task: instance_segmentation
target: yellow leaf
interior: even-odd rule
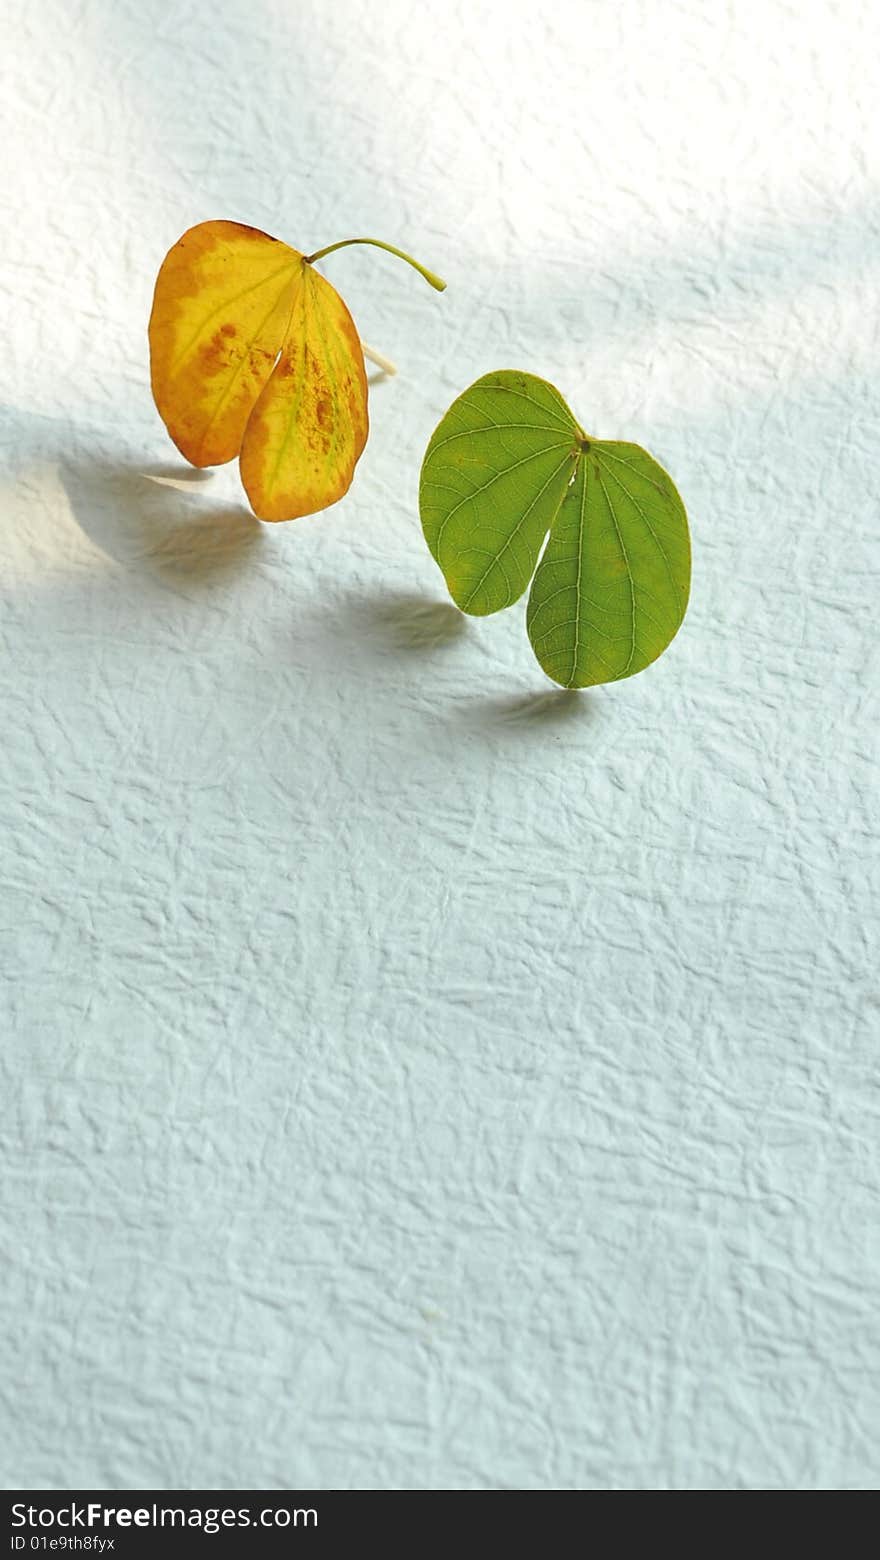
[[[291,519],[319,511],[341,498],[348,489],[368,435],[367,386],[362,347],[347,307],[331,285],[306,262],[296,276],[290,317],[279,362],[265,385],[247,424],[241,449],[241,477],[254,511],[261,519],[275,521]]]
[[[406,260],[439,292],[446,284],[405,252],[382,241],[364,237],[341,240],[307,256],[254,228],[218,219],[190,229],[168,253],[158,275],[149,329],[153,397],[176,446],[196,467],[224,463],[239,455],[242,479],[255,513],[264,520],[288,520],[324,509],[346,493],[368,435],[367,384],[362,346],[347,307],[331,285],[313,269],[314,263],[337,250],[365,243]]]
[[[188,230],[169,252],[158,274],[149,329],[152,389],[156,405],[176,446],[193,465],[200,467],[228,462],[239,453],[246,424],[275,364],[289,318],[296,283],[304,268],[302,254],[258,230],[231,221],[209,221]]]

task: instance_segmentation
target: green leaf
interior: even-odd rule
[[[423,462],[420,485],[420,510],[425,537],[458,607],[471,615],[486,615],[505,608],[521,596],[532,578],[546,533],[574,473],[582,433],[556,389],[543,381],[521,373],[502,371],[482,377],[454,402],[432,437]]]
[[[669,644],[683,620],[689,590],[690,554],[686,512],[669,476],[645,451],[635,444],[593,441],[581,455],[575,479],[564,497],[531,588],[526,625],[536,657],[549,677],[566,687],[584,687],[632,676],[655,660]]]
[[[465,611],[482,615],[502,609],[521,596],[533,574],[526,625],[537,659],[548,676],[564,687],[579,688],[622,679],[644,669],[666,649],[683,620],[690,590],[690,546],[685,508],[668,474],[637,444],[588,439],[555,388],[533,376],[505,371],[481,378],[453,404],[431,438],[422,469],[420,504],[424,533],[456,603]],[[549,528],[549,542],[538,561]]]

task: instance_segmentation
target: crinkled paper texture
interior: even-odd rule
[[[712,8],[690,3],[450,4],[442,14],[401,0],[162,4],[15,0],[2,53],[12,130],[4,165],[2,638],[2,1227],[0,1469],[11,1487],[873,1489],[880,1441],[875,812],[877,511],[876,204],[865,153],[874,132],[876,19],[870,4]],[[552,379],[592,434],[641,443],[673,474],[693,525],[694,587],[685,626],[660,662],[632,681],[583,695],[554,692],[533,660],[519,607],[467,624],[450,607],[418,529],[417,472],[431,429],[465,384],[504,362]],[[442,300],[387,255],[349,249],[323,262],[363,334],[399,363],[399,379],[371,388],[371,448],[343,505],[292,526],[259,526],[245,511],[235,465],[201,478],[177,458],[150,400],[144,335],[158,262],[185,228],[221,212],[312,248],[365,231],[404,245],[449,279]]]

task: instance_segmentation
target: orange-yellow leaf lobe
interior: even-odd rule
[[[208,221],[188,230],[169,252],[158,274],[149,329],[152,389],[156,405],[176,446],[191,463],[200,467],[227,462],[239,453],[248,419],[272,372],[285,332],[304,265],[302,254],[259,230],[232,221]]]
[[[295,275],[289,318],[279,361],[260,394],[244,432],[240,464],[242,480],[255,513],[263,520],[282,521],[314,513],[337,501],[348,489],[368,435],[367,384],[362,347],[347,307],[331,285],[306,262]]]

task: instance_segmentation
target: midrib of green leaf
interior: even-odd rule
[[[581,453],[576,464],[574,480],[575,482],[582,466],[584,466],[584,474],[582,486],[578,534],[578,549],[577,572],[575,588],[575,629],[571,670],[568,683],[573,682],[576,672],[579,653],[581,609],[581,586],[583,555],[583,543],[585,524],[587,473]]]
[[[493,568],[501,566],[501,559],[517,539],[530,516],[548,488],[564,467],[570,457],[568,453],[547,479],[519,521],[514,531],[489,565],[478,583],[470,593],[462,609],[467,611],[486,581]],[[508,600],[507,605],[511,605],[511,590],[508,582]],[[544,450],[537,453],[542,455],[548,452]]]
[[[680,609],[684,610],[679,583],[676,578],[668,555],[640,503],[613,471],[608,471],[609,475],[618,485],[642,517],[643,521],[664,561],[665,566]],[[635,470],[630,463],[604,449],[603,444],[597,444],[596,451],[600,461],[614,460],[631,470]],[[660,484],[655,484],[661,493]]]
[[[603,492],[615,532],[626,571],[629,586],[631,607],[630,651],[626,666],[618,675],[622,677],[627,674],[635,656],[636,640],[636,599],[634,582],[628,554],[624,543],[620,525],[607,489],[601,475],[597,472],[599,482]],[[584,506],[586,502],[588,475],[584,477]]]

